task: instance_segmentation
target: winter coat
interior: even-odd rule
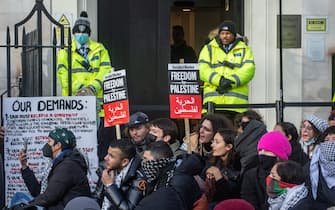
[[[76,197],[83,196],[91,196],[90,189],[87,177],[87,171],[88,169],[84,158],[78,151],[74,150],[65,150],[61,156],[55,159],[50,172],[48,176],[48,185],[45,192],[35,197],[31,204],[45,207],[46,210],[53,210],[64,209],[65,205],[72,199]]]
[[[308,162],[304,167],[304,171],[307,176],[306,177],[306,185],[308,186],[309,190],[309,195],[307,201],[304,202],[308,203],[308,207],[309,206],[307,209],[311,209],[324,210],[332,206],[335,206],[335,187],[329,189],[326,182],[323,177],[324,176],[319,176],[318,188],[317,192],[317,196],[316,200],[313,198],[311,189],[310,168],[310,162]],[[305,206],[307,206],[306,203]]]
[[[186,154],[178,157],[182,158],[177,160],[177,165],[175,169],[174,174],[167,186],[160,184],[158,189],[140,201],[139,205],[134,209],[139,210],[190,210],[193,208],[193,204],[201,197],[202,193],[193,176],[199,174],[202,169],[204,165],[199,155],[188,155]]]
[[[239,161],[241,165],[241,176],[243,176],[244,172],[248,170],[249,169],[256,167],[258,164],[258,155],[257,146],[260,139],[265,133],[267,133],[266,127],[262,122],[255,120],[251,120],[244,130],[242,134],[239,136],[237,138],[234,142],[235,154],[236,161],[240,160]]]
[[[73,38],[72,43],[71,53],[72,59],[72,63],[71,67],[72,73],[72,95],[75,95],[81,87],[86,86],[84,87],[91,86],[95,88],[97,100],[102,106],[103,88],[103,81],[106,74],[110,73],[112,69],[111,64],[110,58],[108,52],[104,46],[100,43],[89,39],[88,43],[89,51],[86,59],[80,54],[78,52],[75,40]],[[57,77],[60,82],[63,96],[68,96],[68,70],[69,66],[68,61],[68,53],[67,49],[61,49],[57,56]],[[99,114],[100,117],[104,117],[103,108]]]
[[[266,178],[269,174],[271,172],[266,172],[265,170],[260,167],[256,167],[249,170],[245,172],[244,177],[242,181],[241,188],[241,198],[247,201],[253,205],[255,209],[256,210],[268,210],[269,205],[268,205],[267,201],[268,197],[266,193]]]
[[[111,186],[105,187],[104,194],[113,205],[108,209],[113,210],[131,210],[135,208],[135,207],[144,196],[145,192],[146,184],[145,177],[143,173],[140,169],[141,161],[140,157],[136,156],[131,164],[131,165],[127,174],[121,183],[120,188],[117,187],[117,185],[113,184]]]
[[[233,42],[233,46],[230,51],[226,53],[223,48],[218,36],[208,44],[203,47],[199,56],[199,69],[200,79],[204,81],[203,98],[203,103],[212,102],[216,104],[248,104],[248,84],[253,78],[255,70],[254,57],[251,48],[246,45],[241,39],[237,39]],[[232,88],[223,94],[217,92],[217,87],[220,86],[220,79],[223,77],[233,82]],[[237,112],[243,112],[247,110],[244,108],[224,108],[224,110],[229,110]]]

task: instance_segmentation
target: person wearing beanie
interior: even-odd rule
[[[279,131],[272,131],[263,135],[260,139],[257,146],[259,162],[259,165],[255,168],[246,171],[242,181],[241,188],[241,197],[249,202],[253,205],[256,210],[267,210],[269,206],[265,201],[267,200],[266,187],[266,179],[275,163],[279,161],[287,161],[289,156],[291,155],[292,148],[286,136]]]
[[[47,142],[42,149],[43,156],[51,158],[51,166],[45,175],[47,183],[45,189],[43,189],[43,179],[40,183],[36,178],[33,171],[27,166],[27,154],[19,154],[20,163],[25,162],[21,169],[22,177],[29,191],[34,198],[28,203],[33,206],[41,206],[47,209],[64,209],[65,205],[72,199],[79,196],[91,196],[87,175],[88,167],[84,158],[76,148],[76,138],[72,131],[65,128],[56,128],[49,133]]]
[[[301,124],[300,131],[300,143],[304,151],[308,156],[310,158],[312,157],[315,147],[318,142],[318,140],[321,135],[326,129],[328,126],[328,124],[326,120],[320,118],[315,115],[311,114],[312,115],[305,115],[304,119]]]
[[[277,130],[283,133],[288,139],[290,143],[292,150],[290,157],[289,155],[289,160],[295,161],[301,165],[302,166],[304,166],[309,160],[308,156],[307,155],[303,150],[300,143],[299,142],[299,135],[297,129],[293,123],[287,122],[277,122],[273,130]]]
[[[104,125],[103,95],[103,84],[104,76],[112,71],[111,61],[107,50],[102,43],[96,42],[90,38],[91,32],[91,26],[86,12],[82,11],[75,22],[72,30],[73,36],[71,48],[71,69],[72,75],[71,84],[69,84],[68,72],[69,68],[68,59],[68,49],[66,48],[60,50],[57,56],[57,77],[61,86],[62,96],[86,96],[91,95],[96,96],[97,103],[96,110],[97,114],[98,136],[98,152],[99,160],[103,160],[108,148],[110,136],[115,136],[115,130],[110,127],[105,128]],[[72,91],[69,93],[69,85],[71,85]]]
[[[200,79],[204,82],[203,97],[203,104],[206,105],[209,101],[218,105],[225,104],[248,104],[248,84],[253,78],[255,70],[254,57],[251,49],[243,40],[240,36],[237,36],[237,30],[234,22],[226,20],[219,25],[218,30],[218,35],[206,45],[202,49],[199,56],[199,63]],[[215,108],[215,112],[221,112],[233,121],[236,114],[247,110],[244,108]],[[207,110],[203,108],[203,113],[207,113]]]

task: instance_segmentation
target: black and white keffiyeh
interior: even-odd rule
[[[284,193],[281,195],[275,198],[268,198],[268,202],[270,205],[269,210],[287,210],[293,207],[302,199],[306,197],[308,193],[308,189],[306,188],[305,184],[300,184],[302,185],[298,185],[292,188],[288,188],[286,193]]]
[[[175,159],[173,158],[161,158],[163,159],[155,160],[150,160],[142,161],[141,165],[144,173],[147,179],[148,184],[149,183],[152,182],[157,179],[157,178],[162,170],[170,164],[175,162]],[[168,178],[167,182],[173,175],[173,171],[167,171],[168,175]]]
[[[335,186],[335,142],[328,141],[320,143],[315,149],[315,153],[312,158],[311,160],[310,167],[310,177],[312,188],[312,194],[314,199],[316,199],[317,195],[318,184],[320,175],[323,176],[323,177],[327,184],[328,188],[331,188]],[[321,169],[321,173],[320,171],[319,169]]]

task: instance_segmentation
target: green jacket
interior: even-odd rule
[[[73,44],[71,49],[72,53],[72,95],[76,95],[77,91],[84,86],[93,86],[96,91],[97,102],[102,106],[103,88],[103,82],[104,76],[112,71],[111,63],[110,58],[108,52],[102,44],[94,41],[90,39],[88,43],[89,48],[88,57],[88,61],[90,68],[88,69],[81,63],[85,62],[85,58],[78,54],[75,40],[72,41]],[[63,96],[68,96],[68,62],[67,49],[61,49],[58,54],[57,61],[57,77],[60,82]],[[104,116],[103,111],[100,111],[99,116],[102,117]]]
[[[204,81],[203,100],[203,104],[210,102],[217,104],[248,104],[248,84],[253,78],[255,70],[254,57],[251,48],[246,45],[243,41],[236,40],[231,50],[227,53],[224,52],[217,37],[208,44],[204,46],[199,55],[199,63],[200,79]],[[221,76],[222,76],[234,82],[230,91],[224,94],[219,94],[216,90],[219,85]],[[239,108],[235,109],[231,108],[227,108],[224,110],[230,110],[238,112],[243,112],[247,110],[244,108]],[[206,113],[206,110],[202,111]]]

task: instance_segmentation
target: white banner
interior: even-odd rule
[[[78,96],[74,97],[36,97],[4,98],[4,110],[5,142],[4,146],[6,187],[6,201],[8,205],[11,198],[15,192],[28,192],[21,175],[21,166],[18,157],[19,151],[24,148],[25,141],[27,145],[28,166],[35,172],[38,181],[41,177],[49,161],[48,158],[43,157],[42,148],[48,139],[48,133],[55,128],[67,128],[73,132],[76,137],[77,143],[77,147],[85,157],[89,164],[89,177],[91,188],[98,179],[95,172],[98,166],[97,147],[96,99],[95,96]]]

